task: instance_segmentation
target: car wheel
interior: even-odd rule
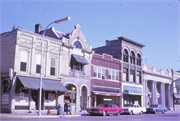
[[[162,111],[162,114],[166,113],[164,112],[166,111]]]
[[[103,112],[103,116],[107,116],[105,115],[107,114],[105,110]]]
[[[117,113],[117,115],[118,117],[121,113],[119,110]]]
[[[129,111],[131,112],[128,114],[133,115],[133,111]]]
[[[142,115],[143,113],[143,111],[142,111],[138,114]]]
[[[154,114],[157,114],[157,110],[156,111],[155,109]]]

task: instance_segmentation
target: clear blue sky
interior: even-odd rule
[[[152,66],[162,69],[168,70],[172,69],[176,70],[176,71],[180,69],[180,25],[180,0],[117,0],[107,0],[101,1],[95,0],[77,0],[73,1],[67,0],[28,0],[0,0],[0,13],[1,20],[0,27],[0,33],[8,32],[12,30],[13,25],[18,26],[23,29],[29,31],[34,32],[34,28],[35,24],[40,23],[43,29],[51,22],[58,19],[65,18],[67,15],[71,17],[71,21],[59,24],[54,24],[50,27],[55,27],[55,29],[66,33],[70,32],[74,29],[74,25],[79,24],[83,33],[87,40],[87,44],[92,45],[93,48],[100,46],[104,46],[106,40],[110,40],[117,39],[117,37],[123,36],[137,42],[146,45],[143,49],[143,63]]]

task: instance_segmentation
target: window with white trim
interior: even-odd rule
[[[108,70],[108,79],[111,80],[111,70]]]
[[[28,55],[28,52],[22,51],[21,50],[20,63],[20,71],[27,71]]]
[[[116,71],[116,79],[118,82],[119,78],[119,73],[120,72]]]
[[[128,69],[127,68],[123,68],[123,81],[128,81]]]
[[[106,69],[102,68],[102,79],[106,79],[105,76],[105,70]]]
[[[116,71],[112,70],[112,80],[115,80],[115,72]]]
[[[97,77],[97,67],[95,66],[93,66],[93,77]]]
[[[40,73],[41,65],[41,55],[39,54],[37,55],[36,56],[36,73]]]
[[[136,81],[137,83],[141,83],[141,72],[139,71],[137,71]]]
[[[101,69],[102,68],[98,67],[98,78],[101,78]]]
[[[50,75],[53,75],[54,77],[55,73],[55,69],[56,59],[55,58],[51,58],[51,64],[50,71]]]

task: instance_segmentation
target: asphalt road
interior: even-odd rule
[[[1,121],[180,121],[180,114],[178,113],[169,113],[161,114],[163,113],[159,113],[157,114],[150,114],[134,115],[122,115],[118,116],[114,115],[106,116],[104,117],[99,115],[93,116],[88,115],[90,114],[85,114],[84,116],[76,117],[66,117],[50,118],[0,118]]]

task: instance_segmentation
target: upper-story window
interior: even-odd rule
[[[20,71],[26,71],[27,70],[28,56],[28,52],[22,51],[21,51],[20,64]]]
[[[36,55],[36,73],[40,73],[41,61],[41,55]]]
[[[140,54],[137,54],[137,65],[141,66],[141,58]]]
[[[141,83],[141,72],[139,71],[137,71],[136,81],[137,83]]]
[[[77,48],[82,49],[82,45],[81,44],[79,41],[75,41],[73,45],[74,46]]]
[[[119,78],[119,74],[118,71],[112,70],[108,70],[108,79],[111,80],[117,80],[118,82]]]
[[[97,67],[95,66],[93,66],[93,77],[97,77]]]
[[[123,60],[124,62],[128,62],[128,51],[125,49],[124,48],[123,55]]]
[[[135,64],[135,56],[134,52],[131,51],[130,56],[130,62],[131,64]]]
[[[56,59],[55,58],[51,58],[51,62],[50,71],[50,75],[55,75],[55,69]]]

